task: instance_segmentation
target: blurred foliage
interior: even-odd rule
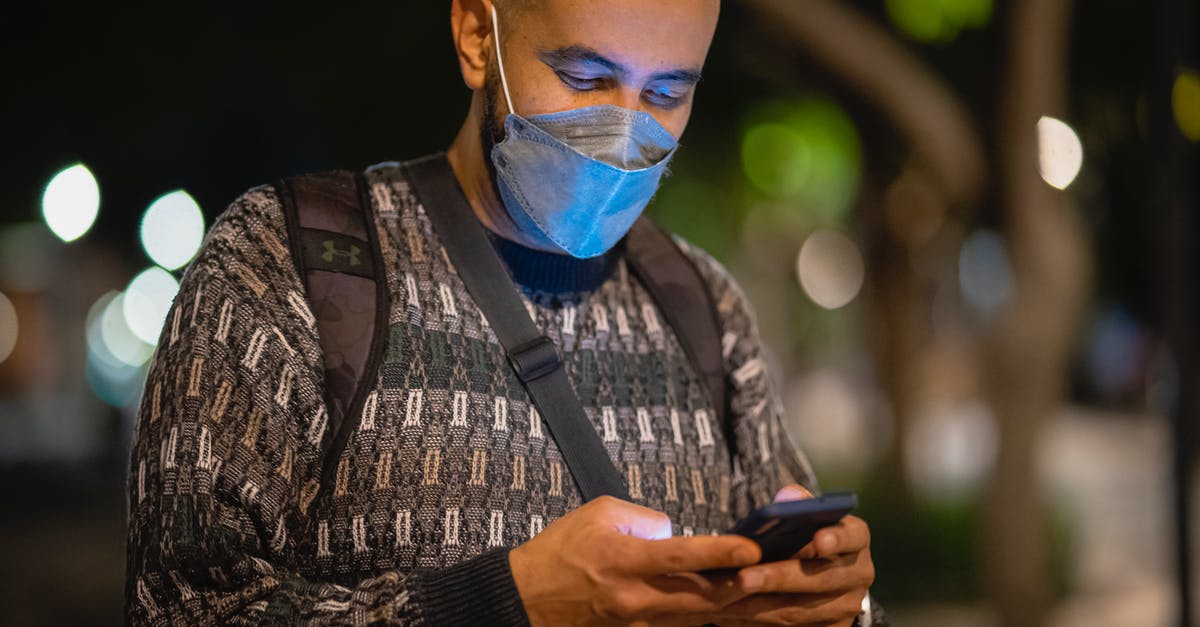
[[[964,28],[980,28],[986,25],[992,16],[993,8],[993,0],[885,0],[885,5],[888,16],[898,29],[914,39],[923,42],[944,44],[953,41]]]
[[[983,502],[979,494],[965,500],[938,502],[915,499],[901,486],[896,474],[877,471],[859,488],[860,506],[856,514],[871,524],[872,554],[878,576],[871,592],[886,606],[889,600],[920,603],[937,602],[968,602],[985,596],[984,566],[985,552],[981,544],[980,531],[983,527]],[[1045,504],[1044,533],[1051,551],[1048,565],[1054,586],[1053,598],[1062,599],[1069,591],[1073,523],[1068,512],[1052,501]]]

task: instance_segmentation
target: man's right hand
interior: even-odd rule
[[[716,612],[748,595],[736,585],[736,579],[688,574],[711,569],[733,569],[757,563],[761,555],[758,545],[742,536],[730,535],[671,538],[670,520],[665,514],[610,497],[600,497],[565,515],[509,554],[512,575],[533,627],[545,625],[598,625],[639,623],[670,624],[677,615],[681,624],[695,624],[695,616]]]

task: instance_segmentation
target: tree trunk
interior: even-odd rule
[[[1034,627],[1043,624],[1051,601],[1052,584],[1047,557],[1045,517],[1036,476],[1036,446],[1043,426],[1061,406],[1068,372],[1068,360],[1081,309],[1090,291],[1089,253],[1081,221],[1065,194],[1049,187],[1039,176],[1036,125],[1042,115],[1062,115],[1065,105],[1067,47],[1071,0],[1015,0],[1011,7],[1008,55],[996,130],[998,192],[1004,212],[1015,289],[1013,300],[996,321],[985,341],[985,393],[996,418],[1000,434],[997,463],[989,495],[985,548],[989,588],[1007,626]]]

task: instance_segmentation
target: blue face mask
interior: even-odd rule
[[[494,146],[490,155],[496,171],[501,200],[516,226],[548,247],[559,249],[577,258],[593,258],[611,249],[628,231],[657,190],[661,178],[678,145],[676,138],[647,113],[610,105],[602,105],[526,117],[511,112],[505,119],[505,139]],[[509,111],[514,111],[500,55],[498,25],[493,4],[494,35],[501,78]]]

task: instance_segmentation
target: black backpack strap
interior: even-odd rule
[[[572,388],[553,342],[539,331],[531,319],[505,266],[469,205],[444,154],[438,154],[404,164],[407,178],[442,242],[451,263],[483,313],[506,352],[511,365],[543,417],[586,501],[606,494],[629,501],[627,488]]]
[[[697,268],[669,235],[643,215],[634,224],[625,240],[626,258],[634,272],[645,286],[663,313],[689,359],[700,375],[717,413],[716,418],[732,451],[734,442],[729,418],[728,385],[722,354],[722,334],[713,298]]]
[[[388,314],[388,294],[381,251],[371,202],[362,173],[332,172],[284,179],[274,186],[284,208],[293,261],[306,289],[324,359],[326,425],[320,441],[323,463],[319,491],[330,483],[342,450],[361,419],[362,408],[369,392],[374,388],[385,342]]]

